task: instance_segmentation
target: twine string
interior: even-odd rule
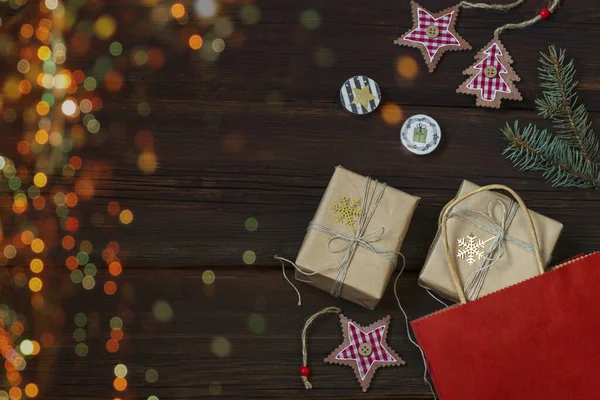
[[[456,207],[448,214],[448,218],[456,218],[482,231],[490,233],[493,237],[484,242],[492,241],[480,266],[475,269],[469,276],[465,284],[465,292],[469,301],[478,298],[485,282],[488,271],[504,256],[506,243],[509,243],[524,251],[533,254],[535,253],[535,247],[531,244],[508,234],[507,232],[519,209],[518,203],[510,199],[508,209],[503,201],[497,199],[493,199],[488,203],[487,212],[475,210],[468,210]],[[501,207],[501,216],[498,222],[494,216],[494,209],[497,205]],[[549,256],[545,254],[543,256],[545,261],[549,261]]]
[[[509,4],[508,4],[482,3],[473,3],[466,1],[462,1],[458,4],[462,7],[468,9],[481,9],[501,11],[507,11],[524,3],[526,0],[518,0],[514,2]]]
[[[510,193],[517,202],[525,214],[529,230],[532,237],[536,260],[541,275],[545,272],[545,263],[543,259],[536,230],[530,213],[520,196],[513,190],[505,185],[493,184],[476,189],[453,200],[444,207],[439,219],[441,230],[441,235],[444,246],[446,258],[450,271],[452,280],[459,296],[460,301],[464,304],[467,300],[458,274],[458,270],[452,254],[448,240],[447,223],[450,211],[458,204],[463,201],[472,196],[485,191],[494,190],[504,190]]]
[[[399,254],[402,259],[402,266],[394,282],[394,295],[397,302],[398,306],[402,313],[404,317],[407,335],[409,340],[420,352],[423,361],[424,369],[423,379],[425,384],[428,386],[433,396],[434,400],[437,400],[433,387],[427,377],[428,370],[425,355],[423,350],[412,337],[408,320],[407,314],[403,308],[399,299],[397,291],[397,284],[405,268],[406,264],[406,260],[403,254]]]
[[[307,319],[302,330],[301,336],[302,346],[302,366],[307,366],[308,362],[308,349],[306,335],[309,327],[319,316],[327,314],[341,314],[341,309],[337,307],[331,306],[323,309],[314,314]],[[306,389],[312,389],[312,385],[306,376],[302,376],[302,380]]]
[[[296,291],[298,298],[298,305],[301,306],[301,294],[285,273],[285,262],[293,266],[296,271],[305,276],[313,276],[328,271],[334,270],[338,271],[331,289],[331,296],[339,297],[345,279],[354,254],[359,247],[366,249],[388,260],[396,268],[398,252],[385,250],[373,245],[384,237],[385,229],[382,227],[367,233],[366,230],[384,194],[387,184],[382,182],[379,192],[377,192],[378,182],[367,177],[361,205],[361,212],[357,220],[353,236],[346,234],[324,225],[311,221],[307,229],[316,230],[331,236],[327,243],[327,250],[331,253],[344,253],[340,264],[311,271],[305,270],[286,258],[277,256],[273,257],[281,262],[283,275],[285,279]],[[343,245],[333,246],[335,242],[340,240],[345,241]]]
[[[502,26],[496,29],[494,33],[494,36],[497,40],[504,31],[513,29],[514,30],[521,30],[533,25],[543,19],[538,13],[534,18],[518,23],[510,23]],[[548,9],[552,14],[559,6],[560,0],[551,0]]]
[[[361,205],[361,212],[357,221],[356,226],[355,238],[351,240],[345,252],[344,257],[339,267],[337,275],[331,289],[331,295],[335,297],[339,297],[346,276],[352,259],[359,245],[359,238],[365,237],[365,232],[384,194],[387,184],[383,183],[377,197],[376,194],[378,181],[374,181],[369,177],[367,177]],[[342,239],[342,235],[338,235]],[[371,185],[374,188],[371,190]]]

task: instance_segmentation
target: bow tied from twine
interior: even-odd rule
[[[354,244],[377,253],[381,250],[372,244],[380,241],[386,230],[382,227],[368,233],[358,236],[350,236],[334,230],[330,233],[333,235],[328,241],[327,246],[328,251],[332,253],[339,253],[348,250],[348,248]],[[337,248],[332,247],[332,243],[337,240],[341,240],[346,242]]]
[[[488,203],[487,212],[475,210],[466,210],[455,206],[455,210],[449,214],[449,218],[455,217],[464,222],[492,235],[492,237],[483,243],[491,241],[481,265],[474,270],[469,276],[465,284],[465,294],[469,300],[473,300],[479,297],[488,272],[504,255],[506,243],[509,243],[531,254],[535,254],[535,247],[531,244],[508,234],[508,230],[519,209],[518,203],[509,198],[508,208],[502,200],[498,199],[493,199]],[[494,215],[494,210],[497,206],[501,207],[500,219],[496,219]],[[544,254],[546,261],[549,257]]]

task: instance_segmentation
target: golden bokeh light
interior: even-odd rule
[[[25,394],[30,398],[34,398],[38,395],[39,391],[39,390],[36,384],[34,383],[28,383],[25,387]]]
[[[38,49],[37,54],[38,58],[43,61],[45,61],[49,59],[51,55],[51,51],[49,47],[47,46],[40,46]]]
[[[49,138],[48,132],[42,129],[41,129],[36,132],[35,137],[36,142],[43,145],[47,143]]]
[[[203,44],[203,40],[201,36],[197,34],[195,34],[189,37],[188,43],[191,49],[195,50],[199,50],[201,48]]]
[[[133,214],[130,210],[126,209],[125,208],[119,215],[119,219],[121,223],[126,225],[130,224],[133,220]]]
[[[173,18],[178,19],[182,18],[185,16],[186,12],[185,7],[180,3],[175,3],[170,7],[170,12]]]
[[[403,112],[400,106],[394,103],[387,103],[382,106],[382,110],[381,114],[383,119],[387,124],[392,125],[397,125],[401,123],[404,117]]]
[[[157,157],[153,151],[143,151],[138,157],[138,166],[141,171],[148,174],[155,172],[157,168],[158,164]]]
[[[11,400],[21,400],[22,396],[22,392],[20,388],[15,386],[10,389],[8,393]]]
[[[41,239],[37,238],[32,241],[31,246],[32,251],[39,254],[40,253],[41,253],[44,251],[45,245],[43,241]]]
[[[99,17],[94,24],[94,31],[97,36],[101,39],[109,39],[115,32],[117,27],[115,19],[109,15],[104,15]]]
[[[42,280],[37,277],[33,277],[35,278],[31,278],[29,282],[29,287],[32,292],[38,292],[42,289],[43,285]]]
[[[399,75],[403,78],[409,80],[413,80],[417,77],[419,73],[419,69],[418,64],[415,59],[409,56],[400,56],[396,61],[396,69]]]
[[[37,187],[42,188],[46,186],[48,182],[47,177],[44,173],[39,172],[34,175],[34,183]]]
[[[30,263],[30,270],[34,273],[40,273],[42,272],[44,268],[44,264],[43,261],[38,258],[34,258]]]

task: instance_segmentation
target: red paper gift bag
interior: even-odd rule
[[[416,337],[425,354],[432,379],[441,400],[559,400],[600,399],[600,309],[597,292],[600,285],[600,252],[571,260],[546,273],[470,302],[445,309],[411,322]],[[448,263],[456,276],[456,266],[448,251]],[[512,190],[508,189],[517,199],[525,211],[525,205]],[[536,251],[542,272],[542,262],[538,248]],[[457,289],[462,295],[462,287],[458,281]],[[534,244],[539,243],[534,230]],[[443,237],[448,238],[442,224]]]

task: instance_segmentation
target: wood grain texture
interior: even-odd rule
[[[309,224],[336,164],[373,177],[422,198],[402,249],[407,258],[407,273],[400,281],[401,299],[412,320],[440,307],[415,283],[436,230],[436,222],[443,205],[454,196],[464,178],[480,184],[502,183],[514,188],[532,209],[564,223],[565,229],[554,256],[557,262],[576,254],[597,250],[600,234],[594,222],[600,218],[598,191],[550,188],[536,172],[519,172],[501,155],[506,143],[500,130],[507,121],[536,122],[547,127],[534,113],[534,100],[539,92],[537,73],[539,52],[554,44],[576,59],[582,101],[589,106],[592,122],[600,123],[599,7],[586,0],[566,0],[554,17],[522,32],[507,32],[501,38],[515,61],[513,66],[523,81],[517,85],[526,100],[518,103],[506,101],[500,111],[475,108],[473,97],[455,94],[476,51],[489,42],[496,26],[533,17],[541,3],[529,2],[509,14],[462,9],[456,28],[475,50],[446,54],[433,75],[428,73],[417,50],[394,46],[393,40],[412,26],[409,1],[256,0],[261,16],[260,24],[241,26],[238,5],[229,10],[237,30],[216,64],[208,64],[182,44],[156,33],[147,41],[164,45],[168,62],[158,73],[142,75],[152,112],[149,117],[138,116],[135,96],[108,94],[97,118],[109,131],[107,142],[75,152],[85,160],[103,160],[111,165],[112,176],[97,179],[95,198],[81,203],[73,213],[83,221],[77,238],[87,238],[100,248],[110,240],[119,241],[124,268],[119,285],[129,284],[135,295],[126,299],[121,288],[113,298],[102,294],[101,283],[109,276],[99,263],[99,284],[91,293],[69,283],[63,254],[53,254],[56,269],[49,272],[48,294],[66,310],[57,319],[58,336],[54,348],[42,352],[26,371],[43,381],[44,399],[144,399],[153,394],[164,400],[209,398],[209,386],[217,381],[223,390],[217,398],[371,398],[432,399],[422,380],[423,367],[419,352],[408,342],[402,315],[395,305],[390,287],[376,311],[369,311],[302,284],[304,306],[298,309],[294,292],[283,280],[275,254],[294,259]],[[298,373],[301,358],[300,333],[304,318],[327,305],[339,305],[351,319],[366,325],[389,313],[393,317],[389,344],[408,362],[405,367],[379,370],[368,393],[362,394],[350,369],[322,364],[322,358],[340,343],[338,319],[325,317],[311,329],[309,354],[315,390],[304,391]],[[403,148],[399,139],[400,124],[386,124],[380,110],[365,118],[352,117],[337,104],[340,85],[349,77],[362,73],[378,81],[385,102],[399,104],[404,117],[423,113],[435,118],[442,128],[442,143],[432,155],[416,157]],[[134,135],[141,129],[150,129],[154,135],[159,167],[153,175],[142,175],[135,162]],[[74,353],[73,316],[80,311],[98,313],[101,330],[88,336],[89,355],[82,359]],[[91,226],[91,215],[104,211],[110,199],[134,211],[134,222],[126,227],[109,218],[102,229]],[[121,352],[109,355],[104,348],[110,317],[128,314]],[[19,125],[4,126],[0,141],[3,154],[17,159],[16,144],[23,134]],[[129,365],[129,391],[120,395],[112,389],[113,368],[119,361]],[[167,324],[156,323],[151,314],[152,304],[161,298],[171,303],[175,317]],[[415,58],[420,70],[414,79],[401,78],[395,66],[399,56]],[[312,32],[298,23],[301,10],[317,9],[322,24]],[[225,337],[231,344],[231,354],[219,359],[210,348],[215,337]],[[19,309],[40,324],[51,316],[30,315],[23,291],[13,294]],[[137,2],[107,3],[110,12],[139,11]],[[253,333],[247,325],[251,314],[267,321],[263,333]],[[456,4],[451,0],[431,0],[421,3],[433,12]],[[331,67],[316,66],[315,53],[330,51],[334,61]],[[216,272],[216,283],[207,287],[200,277],[207,268]],[[148,368],[158,369],[159,381],[148,385],[143,376]],[[258,219],[258,230],[249,233],[243,225],[249,216]],[[245,266],[242,256],[249,249],[258,256],[254,265]],[[135,43],[117,34],[125,47]],[[81,66],[88,61],[75,57],[70,61]]]

